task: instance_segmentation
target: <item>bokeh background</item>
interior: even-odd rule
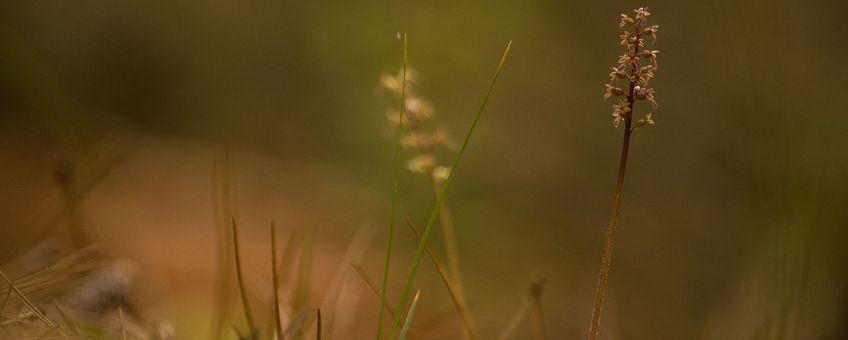
[[[400,45],[395,32],[408,32],[410,63],[422,76],[418,92],[434,104],[437,124],[458,138],[467,130],[507,41],[514,40],[512,53],[449,193],[458,232],[466,290],[482,338],[494,338],[522,302],[534,274],[547,278],[542,300],[546,330],[553,339],[582,339],[587,331],[621,139],[601,96],[609,69],[618,58],[618,14],[649,5],[659,31],[656,126],[635,133],[602,330],[604,339],[848,339],[848,257],[844,248],[848,238],[848,128],[845,123],[845,5],[838,1],[548,1],[343,1],[184,1],[3,1],[0,5],[0,219],[0,259],[8,261],[37,241],[46,216],[62,212],[61,193],[52,176],[58,164],[70,160],[98,176],[83,198],[90,230],[114,253],[138,265],[138,287],[157,314],[173,323],[181,339],[204,339],[211,315],[216,248],[215,164],[224,149],[230,150],[235,187],[232,205],[243,227],[247,276],[252,285],[269,286],[267,223],[274,219],[284,235],[303,234],[313,252],[311,295],[319,302],[334,272],[347,266],[344,254],[361,225],[370,225],[375,235],[360,262],[373,277],[380,278],[391,187],[393,143],[383,114],[396,103],[376,91],[379,77],[400,68]],[[432,266],[425,260],[415,286],[423,289],[416,332],[461,335],[450,301]],[[403,171],[400,184],[400,213],[424,225],[433,200],[426,178]],[[359,297],[354,338],[373,337],[378,302],[354,274],[349,279]],[[391,288],[396,298],[415,246],[415,237],[399,222]],[[443,250],[438,230],[432,246]],[[532,334],[525,324],[518,338]]]

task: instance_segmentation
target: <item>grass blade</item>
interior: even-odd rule
[[[0,270],[0,276],[11,288],[31,311],[39,319],[50,329],[50,331],[56,330],[58,334],[62,337],[67,339],[68,337],[51,321],[33,304],[29,298],[22,293],[20,289]]]
[[[380,294],[373,280],[371,279],[360,265],[356,263],[350,263],[351,266],[365,282],[368,287],[379,301],[381,297]],[[387,300],[383,302],[383,306],[392,318],[395,316],[395,311],[390,302]],[[415,339],[415,337],[411,331],[407,334],[409,339]]]
[[[439,214],[439,210],[448,188],[452,181],[457,168],[472,135],[491,95],[499,75],[508,55],[512,42],[511,40],[505,50],[502,56],[480,107],[466,135],[462,145],[452,164],[450,173],[444,183],[438,199],[435,203],[427,224],[418,247],[409,272],[406,279],[397,310],[402,310],[409,293],[422,257],[425,250],[425,246],[431,234],[433,225]],[[393,320],[390,335],[394,335],[399,323],[399,314],[396,314]]]
[[[122,340],[126,340],[127,339],[126,334],[124,323],[124,319],[123,308],[119,306],[118,309],[119,322],[119,326],[121,337]]]
[[[394,317],[395,313],[394,309],[391,305],[386,299],[382,299],[381,295],[372,279],[366,274],[364,270],[359,264],[355,263],[350,263],[351,266],[357,273],[365,282],[368,287],[377,297],[382,303],[384,308],[389,312],[390,316]]]
[[[452,301],[460,317],[468,337],[474,339],[476,336],[470,314],[466,306],[460,302],[456,287],[454,286],[456,282],[449,279],[446,268],[435,256],[430,246],[425,244],[425,249],[430,259],[431,259],[448,291]],[[422,238],[420,233],[410,218],[408,216],[406,220],[408,226],[410,227],[420,242]]]
[[[515,313],[507,325],[502,332],[497,338],[497,340],[505,340],[509,339],[523,319],[525,318],[531,306],[531,302],[528,300],[523,301],[521,306]]]
[[[246,320],[249,328],[248,333],[248,338],[253,338],[255,335],[256,329],[249,302],[242,270],[240,251],[237,228],[237,224],[234,216],[232,219],[232,232],[236,270],[236,274],[238,282],[239,291],[243,304]]]
[[[352,315],[350,314],[342,315],[342,310],[351,306],[344,301],[342,296],[349,281],[350,270],[346,266],[342,265],[336,269],[319,305],[324,310],[332,310],[335,312],[324,317],[324,328],[335,332],[343,331],[335,326],[338,316],[344,319],[346,315]],[[374,236],[374,229],[367,223],[363,223],[358,229],[353,239],[349,244],[342,258],[342,263],[360,262],[365,255]]]
[[[279,277],[277,267],[277,251],[276,230],[276,226],[272,221],[271,226],[271,253],[272,259],[271,263],[272,267],[272,273],[274,305],[274,309],[275,327],[278,339],[284,339],[284,335],[281,320],[279,304]]]
[[[55,308],[60,316],[61,316],[65,323],[68,327],[70,331],[71,335],[75,336],[79,335],[77,328],[74,321],[68,316],[66,312],[56,300],[54,300],[54,304]]]
[[[0,312],[2,312],[5,308],[9,299],[10,298],[13,291],[11,284],[8,288],[7,292],[2,302],[1,304],[0,302]]]
[[[415,311],[419,298],[420,292],[420,288],[414,297],[409,310],[404,324],[399,335],[398,340],[405,340],[406,336],[409,331],[410,327]]]
[[[406,83],[408,62],[407,53],[407,34],[404,33],[402,39],[402,72],[400,106],[400,113],[398,122],[396,128],[396,133],[394,163],[394,167],[390,215],[388,227],[387,243],[382,282],[380,294],[381,302],[385,305],[386,299],[388,278],[393,242],[394,225],[397,203],[398,187],[400,168],[400,161],[401,139],[403,128],[403,121],[405,114],[405,109]],[[380,308],[377,327],[376,340],[380,340],[382,336],[384,309]]]
[[[225,146],[220,154],[216,154],[213,160],[213,195],[215,224],[217,236],[217,259],[215,288],[213,314],[210,323],[207,338],[221,338],[224,325],[230,311],[232,284],[232,240],[227,229],[229,217],[236,216],[235,205],[236,200],[235,195],[235,173],[232,160],[233,156],[229,146]]]
[[[521,306],[516,312],[500,335],[497,338],[497,340],[506,340],[510,337],[521,322],[531,313],[533,330],[537,333],[537,338],[543,340],[547,338],[543,325],[541,309],[541,296],[545,281],[543,277],[534,277],[531,281],[527,296]]]
[[[542,312],[541,297],[545,282],[544,277],[536,277],[531,281],[530,288],[530,292],[529,297],[532,325],[537,335],[537,339],[546,340],[547,336],[544,325],[544,320]]]
[[[297,276],[294,282],[295,286],[293,291],[291,299],[293,302],[293,310],[305,310],[305,309],[310,298],[311,284],[312,257],[313,253],[312,249],[314,236],[308,235],[310,236],[302,238],[302,244],[299,250],[300,254],[298,261]]]
[[[317,317],[316,336],[316,340],[321,340],[322,336],[322,320],[321,311],[319,307],[317,310]]]

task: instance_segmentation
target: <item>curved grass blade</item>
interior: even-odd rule
[[[279,280],[277,260],[278,256],[277,253],[276,226],[274,222],[271,223],[271,253],[272,259],[271,263],[272,267],[272,279],[273,287],[275,328],[278,339],[284,339],[283,327],[282,327],[279,303]]]
[[[236,274],[240,293],[244,309],[246,320],[249,328],[247,337],[254,338],[256,334],[257,329],[255,325],[249,302],[242,270],[240,250],[237,229],[237,224],[234,216],[232,219],[232,231],[236,270]]]
[[[435,203],[419,244],[404,286],[398,306],[395,310],[402,310],[406,300],[408,297],[419,265],[425,249],[426,244],[429,239],[435,221],[439,214],[439,210],[448,188],[452,181],[459,162],[463,156],[472,135],[492,93],[503,66],[509,53],[512,42],[511,40],[505,49],[480,107],[466,135],[462,145],[453,162],[450,173],[444,183],[438,198]],[[399,314],[397,314],[393,320],[391,329],[389,335],[394,335],[399,324]]]

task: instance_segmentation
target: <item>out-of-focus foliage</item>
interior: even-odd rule
[[[580,339],[586,331],[621,139],[602,97],[611,59],[619,53],[617,22],[633,3],[578,1],[429,1],[425,2],[157,1],[4,1],[0,6],[0,198],[2,263],[16,252],[28,221],[61,211],[61,204],[40,204],[57,191],[50,175],[58,159],[83,159],[110,146],[124,157],[86,196],[87,218],[117,252],[141,262],[139,277],[156,304],[186,337],[204,338],[210,285],[214,256],[213,153],[224,143],[236,149],[238,213],[244,221],[245,241],[257,243],[245,256],[263,279],[267,221],[277,219],[282,229],[301,231],[316,243],[315,275],[346,264],[335,262],[362,221],[382,222],[388,216],[393,147],[383,115],[396,103],[376,93],[380,74],[396,72],[400,65],[399,31],[409,33],[410,64],[421,74],[416,90],[433,104],[434,120],[454,136],[464,134],[505,43],[514,39],[513,52],[450,193],[469,301],[483,337],[495,337],[525,296],[525,287],[535,272],[548,279],[542,302],[549,336]],[[657,125],[635,132],[601,336],[610,339],[839,339],[847,337],[848,259],[844,255],[848,221],[848,125],[844,124],[846,32],[844,6],[838,1],[661,1],[641,4],[652,8],[652,22],[660,26],[661,74],[651,82],[658,92]],[[419,277],[422,293],[415,319],[424,330],[428,318],[453,317],[450,302],[431,267]],[[432,205],[430,186],[421,177],[406,173],[401,177],[400,213],[422,221]],[[400,232],[398,263],[391,271],[399,283],[415,245],[414,236]],[[367,270],[377,273],[385,239],[377,238],[365,261]],[[376,316],[377,301],[361,286],[362,319]],[[358,331],[365,337],[372,332],[370,319]],[[314,294],[321,297],[322,281],[317,279]]]

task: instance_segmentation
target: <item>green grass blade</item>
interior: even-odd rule
[[[390,215],[388,227],[387,244],[381,290],[380,293],[381,303],[385,304],[386,300],[388,277],[393,241],[394,225],[396,213],[400,164],[401,139],[403,128],[403,119],[405,115],[405,104],[407,69],[408,65],[407,50],[407,34],[404,33],[402,39],[402,60],[400,110],[399,119],[396,128],[396,133],[394,163],[394,167]],[[382,336],[384,309],[380,308],[377,327],[376,340],[380,340]]]
[[[424,252],[432,230],[433,225],[439,214],[439,210],[448,188],[452,181],[457,168],[469,142],[470,138],[474,131],[492,93],[497,80],[508,55],[512,42],[511,40],[505,50],[500,61],[479,109],[466,135],[462,145],[452,164],[450,173],[444,183],[438,198],[435,203],[422,237],[422,239],[419,244],[404,286],[398,306],[395,310],[402,310],[409,293]],[[399,324],[399,313],[393,318],[390,336],[394,334]]]
[[[404,340],[409,331],[415,311],[419,298],[420,292],[420,288],[414,297],[409,310],[404,324],[399,335],[398,340]]]

